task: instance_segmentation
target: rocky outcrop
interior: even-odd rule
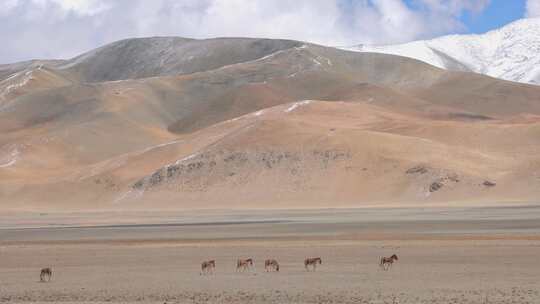
[[[410,168],[406,172],[406,174],[424,174],[428,172],[428,168],[422,165],[421,165]]]
[[[203,191],[212,184],[222,183],[231,178],[247,183],[252,175],[265,171],[278,170],[286,177],[292,177],[300,180],[309,178],[308,172],[328,170],[334,163],[350,159],[352,154],[348,151],[334,150],[293,151],[227,151],[207,152],[182,159],[173,164],[161,168],[149,176],[145,177],[133,184],[132,188],[140,190],[147,190],[155,187],[171,185],[185,191]]]
[[[487,187],[492,187],[496,186],[496,183],[488,180],[487,180],[483,182],[483,185]]]
[[[439,191],[446,185],[450,183],[457,183],[460,181],[459,176],[455,173],[449,170],[443,169],[437,169],[424,165],[417,165],[406,170],[405,173],[408,175],[416,175],[423,181],[427,180],[428,184],[427,188],[430,194]]]
[[[429,187],[429,191],[431,192],[435,192],[441,189],[444,185],[441,181],[435,181],[437,182],[433,182]]]

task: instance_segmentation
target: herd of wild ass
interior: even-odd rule
[[[247,259],[237,259],[236,272],[243,272],[249,270],[253,267],[253,261],[252,257]],[[213,274],[216,266],[215,260],[211,260],[202,262],[201,267],[201,274]],[[306,270],[309,271],[311,266],[312,271],[316,271],[316,264],[322,264],[322,260],[319,256],[315,258],[309,258],[305,259],[304,264]],[[279,272],[280,266],[277,260],[273,259],[266,259],[264,266],[267,273],[272,271]]]
[[[254,263],[252,257],[247,259],[237,259],[236,272],[243,272],[252,268]],[[316,271],[317,265],[322,265],[322,259],[319,257],[315,257],[311,258],[306,258],[304,261],[304,266],[307,271]],[[389,257],[381,257],[379,263],[379,267],[385,271],[389,269],[394,262],[398,260],[398,256],[394,254]],[[215,260],[210,260],[202,262],[201,267],[201,275],[208,274],[213,274],[216,266]],[[264,265],[265,271],[268,272],[274,271],[279,273],[280,265],[276,259],[266,259]]]
[[[247,259],[237,259],[236,270],[238,272],[243,272],[252,268],[254,263],[252,257]],[[322,259],[318,256],[313,258],[306,258],[304,261],[304,266],[307,271],[316,271],[317,265],[322,265]],[[216,267],[216,263],[215,260],[201,262],[201,275],[213,274]],[[398,258],[396,254],[389,257],[381,257],[379,263],[379,267],[385,271],[389,269]],[[279,272],[280,268],[278,261],[275,259],[266,259],[264,266],[267,273],[272,271]],[[40,275],[40,282],[50,281],[52,276],[52,268],[42,268]]]

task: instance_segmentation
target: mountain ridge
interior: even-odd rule
[[[540,85],[540,18],[529,18],[515,21],[507,25],[483,34],[453,35],[444,36],[428,40],[422,40],[396,45],[361,45],[343,48],[348,50],[364,52],[373,52],[397,55],[414,58],[438,67],[450,70],[461,70],[465,68],[470,71],[506,80]],[[452,58],[451,62],[445,62],[445,57]]]
[[[501,80],[474,73],[446,71],[414,59],[383,54],[353,52],[295,41],[243,39],[230,39],[190,41],[200,59],[191,71],[160,64],[161,54],[170,54],[169,62],[183,64],[193,53],[193,49],[181,47],[170,49],[170,38],[139,38],[133,42],[114,44],[73,61],[75,65],[59,68],[65,61],[25,63],[10,69],[16,73],[1,80],[0,90],[11,86],[0,105],[0,208],[14,210],[57,210],[153,208],[256,208],[268,204],[299,207],[357,206],[400,202],[419,204],[491,200],[496,197],[502,201],[527,201],[538,195],[540,179],[533,174],[540,168],[540,116],[540,87]],[[119,65],[106,64],[110,58],[129,57],[133,57]]]

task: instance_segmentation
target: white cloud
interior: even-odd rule
[[[443,11],[454,15],[459,14],[464,10],[468,10],[474,12],[479,12],[483,10],[490,4],[491,0],[415,0],[419,3],[427,6],[434,11],[443,12]]]
[[[81,15],[87,15],[92,16],[104,11],[108,9],[112,6],[106,2],[108,1],[100,0],[40,0],[38,1],[52,3],[60,6],[62,10],[75,13]]]
[[[39,10],[44,11],[53,10],[58,7],[63,13],[72,13],[83,16],[87,15],[91,16],[102,12],[111,7],[106,0],[1,0],[4,2],[0,4],[0,12],[8,13],[19,6],[23,6],[29,10]]]
[[[526,10],[527,8],[526,15],[528,17],[540,17],[540,0],[528,0]]]
[[[485,9],[491,2],[491,0],[413,0],[413,2],[418,8],[419,13],[423,22],[424,38],[429,38],[435,34],[440,34],[463,31],[465,30],[465,26],[459,21],[459,17],[466,11],[475,14],[479,13]]]
[[[19,0],[5,0],[2,2],[0,2],[0,17],[9,13],[18,5]]]
[[[295,39],[333,45],[349,45],[359,43],[397,43],[464,30],[458,18],[465,11],[478,12],[484,9],[490,0],[412,0],[412,5],[406,5],[403,0],[239,0],[22,0],[0,0],[0,35],[3,39],[4,48],[0,48],[0,63],[33,58],[63,58],[70,57],[103,44],[128,37],[159,36],[169,35],[202,38],[225,36],[241,36]]]

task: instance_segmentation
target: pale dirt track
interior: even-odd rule
[[[24,229],[32,215],[18,215],[23,221],[0,230],[0,301],[24,302],[57,301],[67,302],[224,303],[506,303],[540,303],[540,268],[537,263],[540,252],[540,207],[527,208],[433,209],[261,212],[215,213],[209,216],[169,214],[178,221],[173,225],[113,226],[98,228],[54,228]],[[377,269],[378,257],[396,252],[400,258],[394,268],[387,272]],[[237,257],[255,258],[255,271],[251,273],[235,273],[234,266]],[[322,256],[323,263],[316,273],[306,273],[301,262],[308,256]],[[199,263],[206,259],[217,259],[216,275],[199,276]],[[275,258],[281,262],[281,273],[263,273],[263,260],[270,257]],[[39,268],[53,266],[54,275],[51,283],[38,283]],[[137,218],[144,224],[164,224],[149,216]],[[55,224],[62,224],[58,214]]]

